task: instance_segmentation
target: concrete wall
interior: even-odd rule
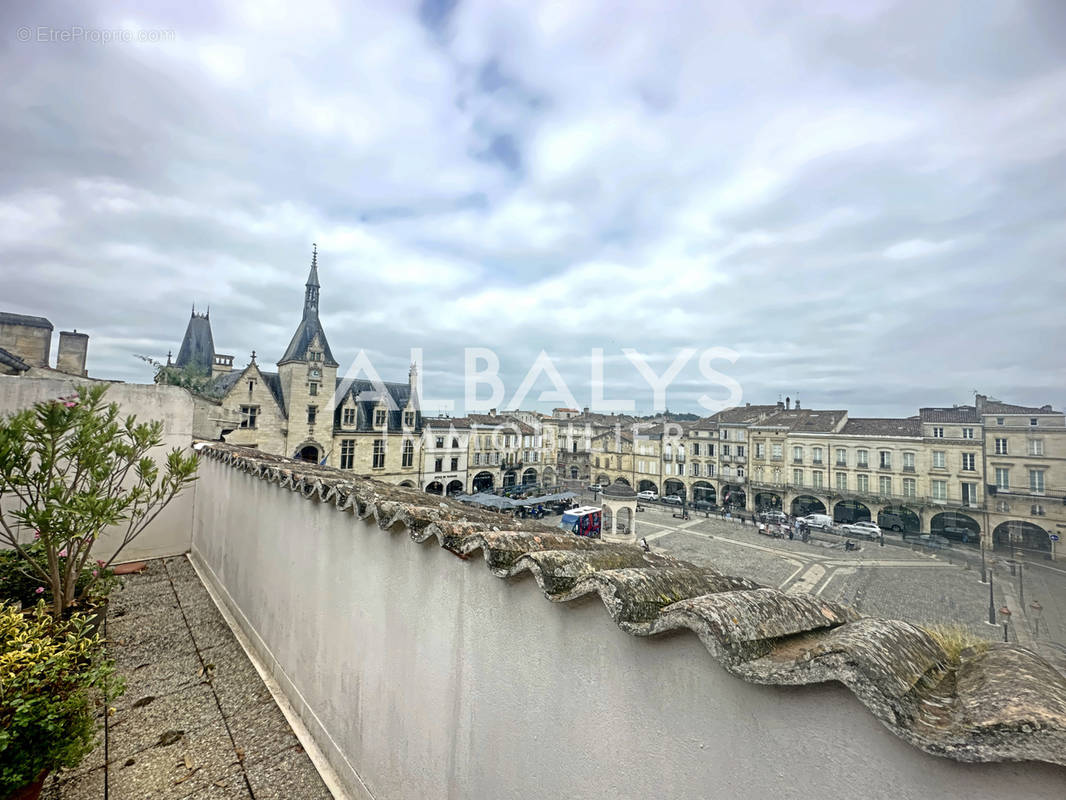
[[[156,458],[165,458],[165,454],[174,447],[189,448],[192,442],[193,404],[191,395],[184,389],[168,386],[115,383],[110,385],[104,400],[119,403],[122,415],[135,414],[141,422],[160,420],[164,421],[163,446],[152,452]],[[186,552],[190,546],[195,487],[195,483],[177,498],[147,527],[143,533],[122,551],[119,561],[131,561]],[[0,417],[30,407],[37,402],[71,394],[79,383],[78,379],[11,377],[0,376]],[[118,532],[108,531],[98,540],[95,549],[101,558],[109,558],[122,539]],[[32,531],[26,531],[26,540],[32,539]]]
[[[491,576],[478,554],[465,562],[431,542],[415,545],[404,531],[385,532],[352,516],[221,464],[205,459],[196,497],[192,558],[241,625],[353,797],[396,798],[753,798],[921,798],[932,796],[1003,799],[1059,796],[1066,781],[1066,769],[1039,764],[966,765],[926,755],[892,735],[842,687],[779,688],[750,685],[725,674],[692,633],[639,640],[618,630],[597,598],[556,605],[546,600],[531,577],[503,580]]]

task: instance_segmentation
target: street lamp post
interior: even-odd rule
[[[1023,578],[1024,566],[1024,562],[1019,561],[1018,566],[1019,588],[1019,599],[1023,609],[1024,609],[1024,582]]]
[[[1012,613],[1008,607],[1006,605],[1000,609],[1000,614],[1003,620],[1004,638],[1003,640],[1005,643],[1009,641],[1008,631]]]
[[[980,548],[981,554],[981,582],[984,583],[988,582],[988,579],[986,571],[985,550],[983,541],[982,539]]]
[[[989,624],[994,625],[996,624],[996,611],[994,603],[994,585],[993,576],[990,571],[988,576],[989,590]]]

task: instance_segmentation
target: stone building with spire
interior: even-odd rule
[[[421,420],[417,369],[412,365],[407,382],[391,382],[341,376],[319,317],[321,285],[319,281],[316,245],[306,284],[301,318],[287,347],[277,362],[277,372],[262,370],[253,350],[249,364],[241,370],[232,368],[232,357],[215,353],[208,314],[193,312],[175,365],[210,366],[213,377],[204,393],[210,406],[199,412],[204,438],[223,437],[229,443],[258,448],[267,452],[341,468],[402,485],[415,486],[418,478]]]

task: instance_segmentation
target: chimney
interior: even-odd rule
[[[800,405],[800,400],[797,398],[795,405],[795,409],[798,410],[800,410],[801,406]]]
[[[785,406],[786,410],[790,410],[791,408],[791,401],[790,397],[786,397],[785,402]]]
[[[587,416],[589,413],[589,407],[584,407],[583,410],[583,414]]]
[[[975,401],[976,412],[978,415],[982,414],[985,403],[987,399],[987,396],[980,394],[976,394]]]
[[[776,404],[776,408],[780,411],[780,410],[784,410],[784,402],[780,400],[778,400]]]
[[[61,331],[57,356],[57,370],[82,377],[87,375],[85,367],[89,335],[75,331]]]

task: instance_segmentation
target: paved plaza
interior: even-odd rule
[[[815,535],[811,542],[774,538],[759,533],[749,520],[746,524],[692,511],[689,521],[676,518],[677,509],[650,506],[636,517],[636,536],[646,538],[652,549],[733,575],[747,577],[788,592],[811,594],[850,605],[867,615],[906,620],[913,623],[962,626],[981,638],[1003,640],[1003,626],[989,624],[989,585],[981,582],[980,559],[973,549],[954,548],[929,554],[902,541],[898,536],[886,538],[886,545],[861,540],[857,551],[844,551],[840,537]],[[1006,606],[1012,611],[1008,634],[1011,640],[1032,646],[1066,664],[1066,564],[1026,563],[1021,574],[1012,575],[1004,557],[997,554],[989,557],[996,611]],[[1044,608],[1039,615],[1029,606],[1035,599]]]

